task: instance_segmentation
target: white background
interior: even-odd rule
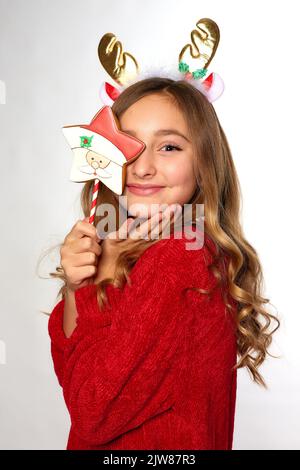
[[[222,75],[226,87],[223,96],[213,104],[230,144],[243,192],[243,224],[246,237],[258,252],[264,269],[265,291],[281,321],[270,352],[280,358],[269,358],[260,369],[269,387],[268,391],[252,382],[247,371],[239,369],[234,438],[234,449],[300,449],[300,431],[299,274],[299,68],[298,1],[195,1],[153,0],[149,1],[57,0],[0,0],[0,59],[1,223],[1,301],[0,348],[1,352],[0,445],[2,449],[65,449],[70,423],[61,389],[54,374],[47,328],[48,319],[40,310],[52,311],[59,284],[55,280],[40,280],[36,272],[37,260],[43,251],[61,241],[77,220],[81,217],[79,196],[82,184],[69,182],[72,155],[60,130],[63,125],[88,123],[102,105],[98,93],[102,80],[112,81],[98,62],[97,47],[101,36],[107,32],[115,33],[126,49],[136,57],[142,69],[152,63],[166,65],[177,60],[179,51],[190,39],[190,33],[200,18],[209,17],[218,23],[221,33],[220,45],[209,69]],[[58,252],[38,272],[43,275],[54,269],[58,260]]]

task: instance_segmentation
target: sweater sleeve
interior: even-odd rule
[[[69,339],[65,335],[63,329],[63,316],[65,300],[63,298],[54,308],[51,313],[48,323],[48,332],[51,339],[51,354],[53,359],[54,369],[60,385],[62,386],[63,365],[64,361],[63,357],[64,355],[64,349]]]
[[[50,328],[54,348],[58,348],[61,354],[56,365],[56,371],[63,389],[64,398],[70,414],[73,430],[82,439],[93,445],[102,445],[141,425],[147,420],[170,409],[178,398],[176,394],[184,353],[186,332],[195,312],[202,308],[202,296],[190,296],[189,304],[185,300],[185,287],[200,286],[208,276],[205,258],[205,248],[197,250],[186,250],[184,240],[169,239],[160,241],[160,249],[150,247],[138,262],[138,269],[134,270],[132,285],[126,284],[120,298],[120,302],[111,310],[106,308],[102,311],[98,307],[94,285],[89,285],[77,290],[75,296],[78,314],[77,325],[70,338],[66,338],[60,329],[62,325],[61,316],[63,301],[55,307],[53,321]]]

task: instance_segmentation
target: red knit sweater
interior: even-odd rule
[[[78,314],[77,325],[70,338],[66,337],[62,328],[64,304],[64,298],[55,306],[49,319],[48,329],[51,340],[51,351],[55,370],[71,419],[71,426],[66,449],[123,449],[165,450],[169,449],[218,450],[228,450],[232,449],[236,392],[236,370],[231,370],[236,362],[236,339],[234,322],[230,312],[226,312],[219,287],[211,297],[185,288],[194,286],[209,290],[217,280],[207,267],[211,259],[209,248],[214,249],[212,241],[205,234],[205,244],[201,249],[193,250],[186,249],[187,237],[177,239],[173,237],[160,240],[146,250],[137,261],[130,274],[131,286],[126,282],[123,290],[112,285],[107,286],[106,291],[110,306],[99,309],[96,297],[96,287],[93,283],[74,292]]]

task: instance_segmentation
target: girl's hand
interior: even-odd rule
[[[67,289],[74,291],[93,282],[93,278],[97,275],[98,267],[98,259],[102,252],[102,247],[99,242],[105,242],[105,245],[112,256],[115,251],[119,251],[118,241],[122,241],[122,248],[126,248],[134,240],[151,237],[151,233],[161,221],[162,231],[170,221],[171,211],[174,215],[174,220],[180,215],[181,211],[177,204],[168,205],[162,212],[157,213],[136,228],[133,218],[128,218],[121,226],[118,231],[112,232],[102,241],[98,236],[95,226],[89,223],[89,217],[79,221],[75,224],[70,232],[65,238],[64,242],[60,250],[61,258],[61,265],[64,271],[66,278]],[[176,207],[179,211],[175,211]]]
[[[61,260],[61,265],[64,271],[66,278],[67,289],[74,291],[92,282],[92,278],[95,274],[97,270],[98,258],[101,255],[102,249],[99,243],[100,240],[93,225],[89,223],[89,216],[84,219],[77,222],[67,236],[65,237],[64,242],[60,250]]]
[[[117,242],[121,240],[123,241],[123,247],[128,244],[133,240],[142,239],[150,239],[155,237],[151,236],[158,234],[157,227],[161,223],[160,227],[162,232],[170,222],[173,215],[174,217],[174,223],[181,214],[182,207],[178,204],[172,204],[165,207],[165,209],[154,214],[144,222],[140,223],[137,217],[138,224],[134,223],[137,221],[131,217],[128,218],[118,231],[109,233],[109,235],[104,239],[113,246]]]

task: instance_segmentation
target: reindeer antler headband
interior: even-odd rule
[[[100,62],[106,71],[117,84],[120,88],[117,88],[107,82],[103,83],[100,90],[100,96],[104,104],[111,106],[123,90],[129,85],[149,76],[158,76],[172,78],[179,80],[183,78],[187,80],[204,94],[210,102],[215,101],[224,92],[224,83],[221,77],[217,73],[213,72],[206,78],[202,80],[207,74],[208,67],[216,52],[220,38],[220,32],[217,24],[212,20],[208,18],[201,18],[196,25],[197,29],[192,30],[191,35],[191,43],[185,45],[179,53],[177,71],[175,68],[161,67],[156,68],[152,67],[140,73],[137,60],[129,52],[123,52],[123,48],[121,43],[113,33],[107,33],[102,36],[98,46],[98,54]]]

